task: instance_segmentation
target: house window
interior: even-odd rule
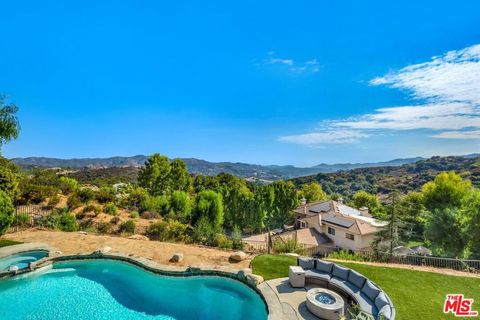
[[[302,228],[306,228],[307,226],[305,222],[303,221],[300,222],[300,227]]]
[[[335,235],[335,229],[334,228],[328,227],[328,234],[333,235]]]
[[[346,238],[350,240],[354,240],[354,235],[349,233],[346,233]]]

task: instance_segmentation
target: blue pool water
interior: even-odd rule
[[[29,265],[29,263],[43,258],[47,256],[48,252],[46,251],[30,251],[26,252],[17,254],[5,257],[6,258],[0,258],[0,271],[4,271],[8,270],[8,268],[12,266],[16,266],[20,269],[27,268]]]
[[[55,264],[52,270],[40,274],[0,281],[0,319],[60,319],[64,320],[77,319],[113,319],[117,320],[132,319],[146,319],[179,320],[188,319],[263,320],[267,319],[266,307],[260,296],[250,288],[237,281],[221,277],[200,276],[190,277],[166,277],[147,272],[130,264],[107,260],[94,260],[92,261],[74,261]]]

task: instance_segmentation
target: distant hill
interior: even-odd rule
[[[216,175],[223,172],[242,177],[254,177],[260,179],[269,180],[286,179],[322,173],[327,173],[360,168],[371,167],[399,166],[404,164],[413,163],[423,159],[418,157],[417,158],[397,159],[385,162],[371,163],[357,163],[353,164],[349,163],[339,164],[321,164],[311,167],[304,168],[292,166],[267,165],[267,166],[243,163],[223,162],[213,162],[192,158],[183,158],[191,174]],[[105,170],[112,168],[139,168],[144,164],[148,157],[143,155],[128,157],[92,158],[70,159],[62,159],[41,157],[15,158],[11,160],[21,167],[27,169],[36,167],[43,168],[65,168],[77,170],[100,169],[105,169],[103,173],[109,175],[111,170]],[[127,176],[131,176],[134,169],[131,169]]]
[[[345,197],[349,197],[358,191],[363,190],[377,194],[386,194],[393,187],[404,193],[420,189],[422,185],[434,179],[436,175],[443,171],[455,171],[467,179],[471,180],[475,186],[480,187],[480,155],[470,155],[466,156],[434,157],[428,159],[424,159],[413,163],[409,163],[398,166],[391,166],[360,168],[330,173],[320,173],[308,176],[294,178],[290,180],[298,187],[305,183],[318,182],[327,193],[337,193]]]

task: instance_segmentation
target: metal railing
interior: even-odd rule
[[[15,214],[12,225],[10,227],[7,231],[7,233],[11,233],[16,232],[30,228],[35,227],[41,226],[42,218],[51,214],[53,210],[53,206],[29,205],[22,205],[16,207]]]

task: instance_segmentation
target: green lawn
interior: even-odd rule
[[[20,242],[9,240],[4,240],[0,239],[0,247],[4,247],[17,244],[18,244],[22,243]]]
[[[443,315],[443,305],[446,294],[451,293],[463,293],[466,297],[475,299],[474,309],[480,311],[480,279],[463,277],[450,276],[434,273],[416,271],[405,269],[372,266],[355,263],[345,263],[340,263],[363,274],[384,289],[393,301],[397,311],[397,320],[403,320],[410,319],[414,320],[427,319],[455,319],[453,315]],[[288,265],[296,265],[296,258],[287,256],[262,255],[255,258],[252,262],[253,273],[263,276],[265,280],[288,276]]]

